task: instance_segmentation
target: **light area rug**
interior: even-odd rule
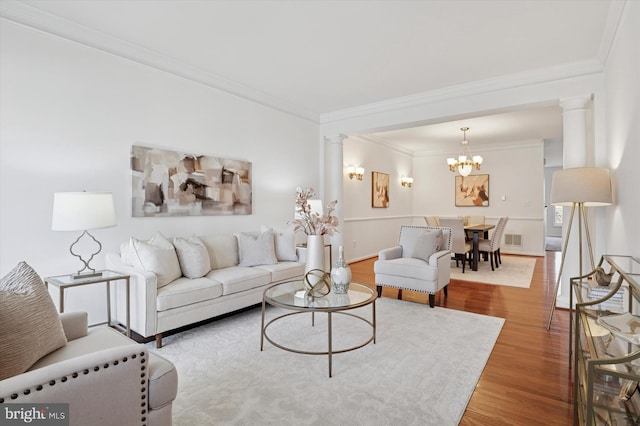
[[[149,343],[149,350],[160,354],[176,364],[179,379],[178,394],[173,406],[173,425],[458,425],[504,323],[503,319],[387,298],[377,299],[377,341],[354,351],[333,355],[333,378],[328,378],[328,360],[326,356],[297,354],[284,351],[265,341],[264,351],[260,351],[260,309],[256,308],[165,338],[165,346],[159,350]],[[316,315],[316,325],[311,328],[311,315],[305,312],[275,323],[267,330],[272,339],[304,349],[325,349],[327,342],[326,314]],[[349,316],[333,314],[334,350],[366,341],[372,327]],[[371,319],[371,306],[350,311]],[[267,319],[284,311],[270,307],[267,311]]]
[[[478,271],[474,271],[467,265],[463,275],[461,266],[456,267],[455,261],[452,261],[451,268],[451,279],[477,282],[487,284],[526,288],[530,287],[536,260],[535,258],[522,257],[518,256],[507,256],[502,254],[502,264],[492,272],[490,262],[481,260],[479,261]]]

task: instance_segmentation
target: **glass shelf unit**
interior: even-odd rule
[[[613,255],[603,255],[598,264],[607,274],[612,274],[609,286],[602,286],[597,283],[595,270],[583,276],[571,278],[572,298],[575,294],[575,312],[570,317],[570,328],[576,326],[573,334],[574,398],[574,424],[585,425],[636,425],[640,424],[640,357],[640,264],[640,259],[631,256]]]

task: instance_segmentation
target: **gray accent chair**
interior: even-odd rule
[[[134,342],[121,333],[107,327],[96,327],[88,329],[87,314],[83,312],[71,312],[59,314],[67,341],[66,345],[50,353],[39,360],[26,372],[0,381],[0,403],[69,403],[69,424],[83,426],[135,425],[166,426],[172,424],[172,403],[176,396],[178,379],[175,366],[163,357],[148,351],[145,345]]]
[[[458,267],[460,262],[462,262],[462,273],[465,273],[465,264],[470,261],[470,255],[472,248],[472,244],[467,241],[466,234],[464,230],[464,223],[462,218],[441,218],[440,221],[441,226],[452,228],[451,245],[452,256],[456,261],[456,267]]]
[[[399,289],[398,299],[402,299],[402,290],[406,289],[429,294],[429,304],[432,309],[435,304],[435,294],[442,289],[447,297],[450,279],[451,263],[450,259],[451,253],[451,229],[447,227],[433,227],[401,226],[398,246],[380,250],[378,259],[374,264],[375,280],[379,298],[382,292],[382,287],[390,287]],[[412,248],[424,230],[442,230],[442,238],[439,250],[432,254],[427,260],[411,257]]]

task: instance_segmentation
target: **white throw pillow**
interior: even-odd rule
[[[157,286],[162,287],[182,276],[179,261],[174,247],[161,233],[156,233],[150,240],[146,241],[130,238],[130,243],[133,256],[131,256],[132,266],[143,269],[149,272],[153,272],[157,277]]]
[[[438,251],[440,247],[442,239],[442,230],[425,230],[419,235],[411,252],[411,257],[428,261],[431,255]]]
[[[274,264],[278,263],[275,253],[275,249],[273,232],[270,228],[268,231],[263,232],[257,236],[247,233],[239,233],[235,234],[238,241],[240,262],[238,266],[252,266]]]
[[[182,238],[174,238],[173,242],[178,258],[180,267],[183,275],[189,279],[199,278],[207,274],[211,269],[209,254],[205,245],[198,237],[193,236],[186,239]]]
[[[296,250],[295,235],[293,227],[288,227],[285,231],[279,232],[264,225],[260,228],[262,233],[268,230],[273,230],[275,250],[276,257],[278,261],[298,261]]]

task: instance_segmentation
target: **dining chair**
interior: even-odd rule
[[[439,217],[437,216],[425,216],[425,220],[428,226],[438,227],[439,226]]]
[[[494,264],[497,269],[501,261],[500,250],[502,242],[502,237],[509,217],[500,217],[498,222],[490,239],[486,239],[478,241],[478,249],[480,253],[488,254],[490,258],[492,271],[494,271]]]
[[[452,258],[456,260],[456,267],[458,267],[461,260],[462,262],[462,273],[465,273],[465,263],[470,261],[470,253],[473,245],[467,241],[464,229],[464,223],[462,218],[441,218],[439,222],[441,227],[447,227],[452,229],[451,240],[451,248]]]

